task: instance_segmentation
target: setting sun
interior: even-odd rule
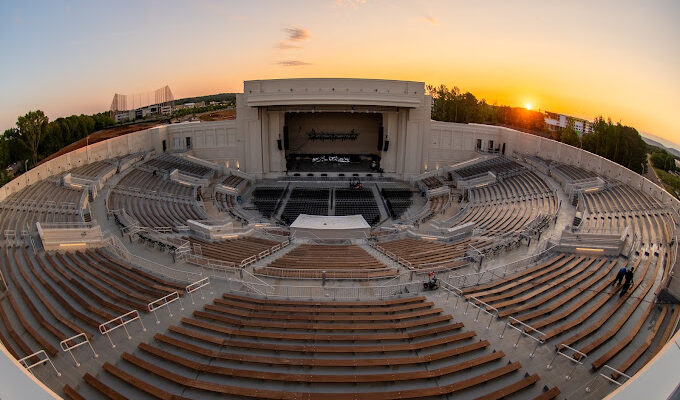
[[[527,110],[531,110],[532,109],[532,105],[531,103],[527,103],[526,102],[525,107]]]

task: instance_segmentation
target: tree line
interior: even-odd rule
[[[566,128],[556,131],[547,131],[543,113],[519,107],[500,106],[488,104],[484,99],[479,100],[470,92],[462,93],[456,86],[450,89],[444,85],[436,86],[428,85],[427,90],[433,99],[432,112],[432,119],[440,121],[464,123],[479,123],[506,126],[544,136],[549,136],[553,139],[588,151],[599,155],[639,173],[646,171],[647,161],[647,146],[638,132],[635,128],[606,120],[601,116],[596,118],[593,124],[593,131],[580,135],[574,130],[572,121],[568,121]]]
[[[5,130],[0,140],[0,164],[2,171],[0,178],[0,183],[4,185],[9,178],[4,170],[9,166],[19,161],[22,165],[22,171],[27,166],[32,167],[38,164],[41,160],[66,146],[83,138],[94,132],[114,125],[114,121],[107,112],[90,115],[73,115],[50,121],[42,110],[30,111],[24,115],[17,118],[15,127]]]

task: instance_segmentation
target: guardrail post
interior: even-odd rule
[[[95,358],[98,358],[99,356],[95,351],[88,338],[84,333],[80,333],[70,338],[64,340],[60,342],[60,346],[63,351],[67,351],[70,355],[75,363],[76,367],[80,367],[81,364],[78,362],[73,354],[72,350],[85,344],[88,344]],[[74,345],[69,345],[68,342],[72,341],[80,337],[84,337],[85,340],[83,342],[77,343]]]

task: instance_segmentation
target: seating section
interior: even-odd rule
[[[134,169],[122,178],[117,185],[122,187],[142,190],[147,193],[154,193],[188,197],[193,196],[193,187],[182,185],[173,181],[164,179],[157,174],[154,174],[141,169]]]
[[[499,399],[514,395],[518,398],[555,398],[560,391],[555,389],[545,397],[537,375],[522,374],[520,362],[507,361],[502,351],[491,351],[488,340],[477,340],[475,331],[465,330],[463,324],[455,322],[423,297],[408,297],[385,301],[341,301],[325,302],[268,300],[225,294],[177,326],[171,326],[166,334],[157,333],[151,343],[141,343],[134,352],[124,352],[117,364],[106,362],[97,377],[87,373],[78,388],[67,387],[64,391],[72,398],[145,398],[149,396],[165,399],[203,398],[311,399],[378,399],[443,398],[450,395],[470,398]]]
[[[519,233],[531,223],[538,219],[550,219],[558,212],[558,198],[541,179],[532,172],[525,172],[505,178],[497,183],[470,190],[470,202],[466,209],[458,216],[455,222],[461,224],[472,222],[475,224],[475,228],[481,230],[484,236],[499,236]]]
[[[170,172],[175,169],[179,170],[182,173],[193,176],[202,178],[211,176],[214,172],[214,170],[210,168],[170,154],[163,154],[158,157],[151,159],[144,163],[146,167]]]
[[[573,182],[584,180],[588,180],[596,178],[598,175],[591,171],[578,167],[565,164],[558,163],[554,163],[551,169],[556,169],[569,180]]]
[[[14,244],[10,241],[20,240],[23,232],[36,232],[35,222],[51,223],[58,222],[83,222],[81,214],[80,202],[83,192],[64,187],[50,181],[40,181],[19,192],[12,194],[4,201],[0,203],[0,232],[2,240],[8,240],[7,244]]]
[[[59,342],[84,332],[88,337],[98,333],[98,325],[134,309],[146,313],[148,303],[175,291],[183,293],[186,282],[170,281],[141,270],[103,249],[71,253],[41,254],[36,255],[24,249],[2,251],[0,267],[8,285],[7,300],[0,303],[0,339],[14,357],[21,358],[42,349],[51,357],[69,357],[58,353]]]
[[[451,180],[455,180],[456,176],[465,180],[470,179],[491,172],[495,175],[507,175],[515,172],[523,168],[520,164],[510,159],[503,156],[492,158],[457,169],[451,172]]]
[[[413,239],[409,238],[387,242],[380,242],[377,244],[384,249],[409,262],[413,268],[422,269],[453,269],[466,265],[466,261],[462,259],[471,245],[476,246],[481,246],[484,242],[477,240],[466,240],[455,243],[447,243],[418,239]]]
[[[330,190],[327,188],[294,188],[291,192],[290,197],[286,203],[281,216],[281,220],[287,224],[291,225],[300,214],[317,215],[328,215],[329,199]]]
[[[361,214],[369,225],[373,225],[379,222],[380,218],[380,212],[372,190],[366,189],[355,190],[347,189],[335,189],[335,193],[334,211],[336,216],[341,216]]]
[[[227,177],[222,181],[222,184],[228,187],[234,188],[234,189],[238,187],[239,185],[245,181],[245,179],[240,176],[236,175],[231,175]]]
[[[320,278],[324,276],[322,271],[326,271],[325,277],[338,279],[343,278],[371,278],[396,276],[397,271],[380,262],[362,248],[356,245],[321,245],[301,244],[286,254],[269,263],[267,267],[256,268],[255,272],[260,275],[288,277]]]
[[[381,194],[385,200],[387,206],[387,210],[393,219],[399,219],[412,204],[412,194],[411,190],[405,189],[399,189],[383,188],[381,190]]]
[[[70,171],[72,175],[77,176],[84,177],[90,179],[94,179],[112,170],[116,170],[117,166],[113,163],[109,161],[97,161],[92,163],[75,168]]]
[[[434,176],[429,176],[421,181],[426,188],[427,186],[427,189],[435,189],[443,186],[442,182],[438,177]]]
[[[125,226],[134,225],[137,221],[141,226],[153,228],[173,228],[186,225],[187,219],[200,220],[208,219],[206,213],[199,205],[193,196],[193,188],[170,181],[152,173],[136,169],[127,174],[112,191],[108,200],[109,209],[118,211],[116,217],[119,223]],[[127,220],[128,216],[134,220]]]
[[[463,290],[466,297],[474,297],[497,309],[500,317],[511,316],[543,333],[542,339],[549,341],[559,348],[565,345],[570,346],[587,355],[595,370],[606,364],[620,366],[624,372],[649,349],[655,335],[662,333],[661,326],[670,307],[662,307],[664,315],[659,317],[661,321],[652,322],[653,332],[641,332],[641,327],[646,325],[655,304],[643,301],[651,292],[657,277],[670,267],[669,257],[652,255],[632,260],[588,257],[576,255],[559,254],[546,261],[497,281]],[[612,286],[617,271],[624,266],[633,267],[635,271],[632,287],[621,296],[620,286]],[[631,353],[621,352],[627,346],[638,347]],[[568,352],[572,357],[579,358],[579,354]],[[638,335],[646,339],[637,339]]]
[[[278,209],[279,203],[284,195],[286,189],[282,187],[257,187],[253,192],[253,203],[262,216],[266,218],[270,218],[275,215]]]
[[[262,252],[270,249],[279,243],[274,241],[251,236],[235,239],[211,242],[200,240],[192,237],[188,238],[194,253],[199,253],[205,257],[240,264],[243,260],[257,255]]]
[[[622,232],[626,226],[630,226],[629,234],[637,234],[641,239],[641,245],[646,246],[657,244],[664,245],[670,243],[673,223],[670,216],[655,199],[643,192],[624,185],[619,185],[602,190],[584,193],[585,207],[586,213],[580,228],[587,232]]]

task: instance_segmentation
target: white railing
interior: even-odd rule
[[[513,262],[483,271],[475,273],[463,275],[449,275],[448,279],[448,283],[454,286],[463,288],[477,285],[497,279],[503,278],[511,273],[521,271],[530,267],[536,262],[546,255],[553,251],[556,245],[552,245],[552,246],[538,253]]]
[[[616,380],[606,375],[601,372],[598,372],[598,375],[593,378],[586,387],[585,391],[589,393],[593,390],[593,386],[600,376],[608,381],[620,387],[623,383]],[[632,377],[608,365],[603,365],[602,370],[606,369],[610,371],[615,374],[625,377],[627,381]]]
[[[190,295],[191,300],[192,304],[195,304],[193,296],[193,293],[201,289],[201,299],[205,299],[205,295],[203,293],[202,289],[210,284],[210,280],[209,276],[204,278],[199,280],[186,286],[185,289],[186,293]]]
[[[173,315],[171,310],[172,309],[168,306],[174,302],[178,302],[181,311],[185,310],[181,301],[179,293],[176,291],[173,292],[147,304],[147,308],[149,312],[153,312],[157,324],[160,324],[160,320],[157,315],[156,310],[165,307],[167,308],[169,315],[172,319]]]
[[[187,262],[203,267],[206,267],[210,269],[234,269],[239,267],[235,263],[227,261],[212,258],[200,255],[199,254],[183,253],[180,259],[184,259]]]
[[[549,370],[551,369],[557,357],[560,356],[564,357],[569,360],[574,364],[573,368],[567,374],[565,377],[566,380],[570,380],[577,367],[584,364],[587,355],[565,344],[559,344],[556,351],[555,355],[547,366],[546,368]],[[578,359],[572,357],[567,354],[561,351],[565,348],[570,350],[579,355]]]
[[[115,318],[105,322],[99,325],[99,332],[104,335],[106,335],[113,348],[117,347],[113,342],[110,336],[110,333],[115,330],[122,327],[125,330],[128,340],[131,340],[132,338],[127,328],[127,325],[136,320],[140,323],[144,332],[147,331],[143,323],[137,310],[133,310],[129,312],[119,316]]]
[[[545,344],[545,334],[542,332],[512,317],[508,317],[508,320],[505,325],[502,332],[498,337],[502,339],[507,328],[509,327],[519,332],[517,340],[513,346],[516,349],[522,336],[526,336],[536,342],[535,346],[531,353],[529,354],[530,358],[533,358],[537,349],[539,345]],[[518,324],[522,326],[522,329],[513,325]],[[537,334],[538,336],[531,335],[532,332]]]
[[[476,297],[471,296],[467,298],[467,303],[464,315],[468,315],[468,309],[470,305],[478,309],[474,322],[478,322],[481,313],[483,312],[489,316],[489,322],[485,329],[489,330],[494,319],[499,319],[499,311],[494,307],[476,298]]]
[[[304,280],[315,280],[324,279],[335,280],[368,280],[393,279],[400,276],[399,274],[389,275],[382,274],[382,272],[387,272],[389,269],[368,269],[358,268],[354,269],[350,268],[344,269],[306,268],[282,268],[267,266],[263,266],[254,268],[254,274],[257,276],[263,276],[275,278],[280,278]],[[409,274],[400,274],[404,276]]]
[[[422,289],[422,281],[406,282],[392,285],[374,286],[367,287],[363,286],[342,287],[328,286],[307,286],[277,285],[261,284],[257,282],[247,282],[237,279],[231,279],[228,283],[231,291],[249,294],[257,293],[267,298],[284,298],[330,300],[373,300],[396,296],[409,293],[419,293]]]
[[[85,333],[81,333],[61,341],[60,344],[62,351],[69,353],[75,363],[76,367],[80,367],[80,364],[74,356],[72,351],[77,348],[86,344],[89,346],[95,358],[99,357],[92,346],[88,337]]]
[[[58,371],[49,357],[44,350],[40,350],[36,352],[18,360],[19,363],[30,372],[33,374],[32,369],[38,365],[42,365],[49,362],[58,377],[62,374]],[[34,357],[38,357],[38,361],[31,364],[28,363]]]

